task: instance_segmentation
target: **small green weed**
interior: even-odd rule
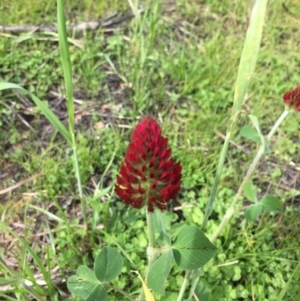
[[[174,7],[156,1],[143,4],[150,9],[107,33],[101,29],[80,34],[69,33],[70,58],[73,70],[76,152],[82,184],[83,198],[78,197],[72,148],[33,105],[29,95],[10,90],[0,92],[0,158],[1,170],[0,207],[2,236],[0,258],[8,258],[6,262],[0,261],[0,271],[6,290],[0,293],[0,298],[7,300],[65,300],[69,297],[65,281],[81,264],[92,268],[94,260],[106,246],[116,247],[125,260],[119,276],[109,281],[109,300],[126,300],[124,292],[136,297],[140,292],[141,282],[131,270],[137,270],[145,276],[147,260],[145,249],[147,245],[145,219],[116,199],[113,190],[114,179],[129,142],[130,129],[142,115],[158,116],[175,158],[181,162],[183,169],[182,187],[178,200],[163,217],[167,228],[178,234],[184,224],[202,226],[204,215],[231,111],[235,80],[251,4],[231,1],[177,1]],[[258,169],[252,181],[256,184],[258,200],[267,194],[277,195],[284,204],[284,211],[280,215],[264,212],[252,223],[245,220],[243,210],[239,210],[215,242],[219,253],[201,270],[195,291],[200,300],[299,300],[299,262],[300,258],[298,222],[299,184],[297,155],[299,151],[299,113],[283,122],[272,144],[272,151]],[[234,131],[211,218],[208,222],[206,234],[212,237],[237,190],[258,145],[238,134],[243,126],[254,126],[247,117],[250,113],[257,116],[262,133],[266,135],[284,108],[280,97],[285,91],[298,84],[299,54],[299,28],[295,14],[300,9],[298,1],[292,0],[282,5],[281,1],[270,1],[257,65],[237,126]],[[58,116],[60,121],[67,127],[68,120],[57,34],[37,33],[12,34],[3,32],[0,44],[1,80],[17,83],[38,97]],[[37,2],[23,0],[0,3],[0,18],[4,24],[54,24],[56,20],[56,7],[53,1],[44,6]],[[127,2],[104,3],[86,0],[64,2],[67,22],[74,23],[101,18],[117,9],[125,13],[131,9]],[[168,278],[166,296],[154,300],[177,300],[178,290],[184,280],[184,273],[172,267],[172,278]],[[82,202],[86,205],[87,228],[83,227]],[[245,197],[240,207],[246,208],[249,204]],[[34,180],[26,181],[32,175]]]

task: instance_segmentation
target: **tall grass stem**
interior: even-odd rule
[[[202,226],[203,231],[205,231],[209,217],[211,213],[214,201],[216,196],[217,190],[220,180],[224,164],[228,149],[229,141],[230,143],[231,132],[228,132],[225,139],[221,153],[219,161],[218,166],[213,185],[209,199],[206,209],[204,218]]]
[[[259,51],[267,4],[268,0],[256,0],[252,10],[249,26],[247,32],[245,41],[239,65],[235,88],[232,112],[228,127],[226,132],[226,136],[221,153],[216,174],[211,192],[206,209],[205,215],[202,226],[202,230],[205,231],[209,217],[211,213],[217,190],[220,180],[231,136],[237,122],[250,81],[254,72]]]
[[[220,224],[211,239],[211,242],[214,242],[219,235],[222,230],[228,223],[233,215],[235,211],[235,206],[239,200],[243,192],[245,184],[249,181],[259,162],[262,157],[265,153],[265,150],[264,145],[261,145],[256,154],[238,190],[230,206],[227,210]],[[287,115],[288,115],[289,111],[285,110],[278,119],[272,128],[267,136],[267,141],[270,141],[272,137],[275,133],[279,126],[283,121]]]
[[[57,0],[57,17],[58,27],[59,45],[64,76],[64,80],[67,99],[66,98],[67,103],[68,117],[69,129],[71,136],[71,142],[73,153],[74,165],[77,182],[78,191],[81,202],[83,218],[84,222],[85,229],[87,232],[87,225],[86,206],[85,201],[83,197],[83,193],[80,172],[75,135],[74,114],[73,84],[72,83],[72,67],[70,57],[68,41],[67,37],[66,24],[63,5],[62,0]]]
[[[224,164],[228,149],[228,146],[233,132],[237,123],[239,115],[241,111],[243,102],[245,98],[249,84],[254,72],[259,52],[262,34],[266,11],[268,0],[256,0],[252,10],[249,24],[244,44],[238,69],[236,82],[231,116],[228,127],[226,131],[226,136],[220,156],[215,178],[206,209],[202,227],[202,231],[206,230],[208,220],[212,211],[213,204],[216,196],[218,187],[221,177]],[[195,287],[191,287],[189,297],[194,294]],[[199,277],[196,277],[195,281],[198,282]]]

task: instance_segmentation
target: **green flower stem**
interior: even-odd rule
[[[234,207],[238,201],[243,191],[244,186],[251,177],[259,161],[265,152],[264,145],[261,145],[242,182],[231,204],[214,234],[210,240],[213,243],[219,235],[223,229],[228,223],[233,215],[235,211]],[[270,131],[266,138],[269,143],[271,139],[280,125],[288,114],[290,112],[287,110],[285,110],[278,119]],[[185,301],[188,301],[192,299],[197,282],[198,284],[200,273],[200,269],[198,269],[195,274],[194,280],[193,280],[188,299]],[[186,276],[191,277],[187,273],[186,271]],[[215,193],[213,190],[211,194]],[[177,301],[181,301],[179,298]]]
[[[187,286],[192,273],[192,271],[191,270],[187,270],[185,273],[185,276],[182,284],[181,289],[178,296],[177,301],[182,301],[182,299],[183,297]]]
[[[148,232],[149,246],[151,248],[155,248],[155,238],[154,221],[154,213],[150,212],[146,209],[146,215],[148,228]]]
[[[242,108],[243,100],[244,99],[251,79],[254,72],[259,52],[267,4],[268,0],[256,0],[253,6],[249,24],[239,65],[235,86],[234,98],[231,116],[228,127],[226,131],[226,136],[220,158],[213,186],[206,210],[202,228],[203,231],[205,231],[208,219],[210,215],[217,189],[220,179],[231,135],[237,121]]]
[[[193,276],[190,292],[187,300],[192,300],[192,299],[194,296],[194,292],[198,282],[199,282],[200,273],[201,269],[199,268],[200,269],[196,270]]]
[[[148,229],[148,236],[149,242],[147,251],[148,263],[147,271],[146,276],[146,283],[147,281],[148,275],[151,267],[156,257],[156,252],[157,250],[155,249],[156,245],[155,240],[154,218],[154,213],[152,212],[148,212],[147,208],[146,210],[146,214]]]
[[[206,209],[204,218],[202,226],[202,230],[205,231],[207,224],[208,219],[211,213],[218,186],[219,184],[226,156],[230,140],[232,131],[236,122],[237,115],[240,111],[240,106],[237,110],[237,114],[233,114],[231,121],[228,128],[223,146],[219,160],[218,166],[216,174],[211,192]],[[185,276],[177,301],[181,301],[183,297],[184,291],[188,284],[191,274],[189,271],[185,271]],[[195,276],[190,291],[189,296],[187,300],[191,300],[193,296],[196,285],[198,283],[200,274],[200,268],[195,272]]]
[[[267,141],[270,141],[272,137],[277,130],[280,125],[289,113],[289,110],[285,109],[284,111],[278,119],[272,128],[267,136]]]
[[[220,181],[221,175],[227,153],[232,131],[237,121],[237,117],[241,110],[241,106],[242,102],[235,106],[234,113],[231,117],[230,123],[228,127],[225,139],[219,160],[218,166],[210,196],[208,201],[202,226],[202,230],[205,231],[209,217],[211,213],[218,186]],[[183,294],[191,275],[188,270],[186,271],[184,281],[181,288],[179,297],[178,297],[177,301],[181,301]],[[195,277],[190,291],[189,298],[186,300],[191,300],[192,296],[193,296],[196,285],[199,279],[200,272],[197,271],[198,276]]]
[[[154,213],[152,212],[148,212],[148,209],[146,209],[146,216],[148,228],[148,240],[149,240],[147,252],[148,261],[148,265],[146,275],[146,282],[147,284],[147,280],[150,269],[155,259],[156,250],[155,247],[156,246],[155,239],[154,217]],[[144,299],[144,292],[142,288],[142,291],[138,299],[138,301],[143,301]]]
[[[246,174],[231,204],[223,218],[219,226],[215,232],[211,239],[211,242],[214,242],[219,235],[222,230],[227,224],[230,220],[235,211],[234,207],[237,203],[243,191],[245,185],[250,179],[258,163],[264,154],[265,152],[264,145],[261,145]],[[269,142],[281,123],[282,123],[286,116],[288,115],[289,111],[285,110],[278,119],[267,136],[267,141]]]
[[[242,108],[243,100],[244,99],[251,79],[254,72],[259,51],[263,27],[267,4],[268,0],[256,0],[253,7],[242,53],[239,65],[235,88],[233,105],[230,122],[226,131],[226,136],[221,153],[216,174],[203,221],[202,230],[205,231],[208,219],[211,213],[214,200],[216,195],[217,189],[221,176],[232,132],[236,124]],[[191,291],[192,295],[195,291]],[[197,279],[198,282],[199,277]]]

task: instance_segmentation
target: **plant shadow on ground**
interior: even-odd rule
[[[116,245],[127,259],[121,275],[112,285],[128,292],[139,294],[140,282],[129,270],[135,269],[145,274],[145,220],[137,212],[124,206],[113,194],[114,179],[128,143],[131,128],[141,116],[149,114],[160,120],[175,157],[183,164],[183,180],[181,193],[166,215],[166,221],[176,227],[182,223],[201,225],[231,107],[235,77],[249,15],[249,6],[228,1],[203,1],[199,3],[193,0],[163,3],[145,3],[146,10],[141,16],[109,28],[101,28],[92,32],[70,33],[70,47],[73,70],[78,152],[85,197],[88,205],[89,227],[88,236],[84,232],[70,148],[35,108],[31,100],[15,91],[1,92],[0,107],[1,118],[0,149],[1,178],[0,211],[3,223],[13,231],[4,230],[0,235],[1,251],[8,265],[25,279],[30,279],[39,294],[54,300],[62,300],[68,297],[64,280],[81,264],[91,265],[103,245]],[[216,242],[219,254],[203,269],[199,287],[205,287],[212,300],[275,300],[288,281],[300,259],[298,221],[300,199],[299,116],[295,114],[285,122],[274,141],[273,151],[259,167],[254,179],[261,195],[271,193],[280,197],[285,203],[285,211],[281,216],[265,214],[254,224],[245,223],[242,215],[232,221]],[[257,69],[238,126],[249,123],[247,116],[250,112],[260,119],[263,132],[267,132],[283,108],[281,98],[284,92],[297,84],[300,59],[297,46],[299,42],[299,27],[295,15],[300,8],[296,0],[284,5],[271,0]],[[57,116],[67,125],[67,118],[57,37],[38,32],[18,34],[6,33],[0,43],[2,79],[20,84],[46,101]],[[213,233],[235,193],[257,147],[239,137],[237,128],[219,190],[217,201],[208,225],[208,236]],[[47,14],[46,22],[55,23],[55,6],[30,11],[30,19],[27,10],[21,9],[17,19],[12,10],[18,8],[7,5],[0,18],[9,24],[41,22],[42,15]],[[82,17],[96,19],[116,9],[99,6],[96,10],[89,0],[66,7],[69,22],[80,22]],[[46,288],[45,279],[35,259],[18,237],[23,237],[40,259],[55,287],[51,290]],[[183,279],[183,272],[174,269],[172,278],[168,282],[169,293],[162,300],[172,299]],[[298,300],[300,275],[295,274],[285,300]],[[0,298],[15,298],[10,286],[0,293]],[[28,300],[27,292],[19,285],[20,300]],[[110,300],[121,300],[122,295],[112,290]],[[129,7],[124,7],[119,16],[130,12]],[[10,276],[0,269],[0,274],[9,280]]]

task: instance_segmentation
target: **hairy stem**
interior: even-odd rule
[[[155,239],[154,219],[154,213],[150,212],[146,209],[146,215],[148,230],[148,240],[149,240],[147,252],[148,261],[148,265],[146,275],[146,283],[147,281],[148,275],[151,267],[155,259],[155,255],[156,251],[155,246],[156,246]],[[140,295],[138,299],[138,301],[143,301],[144,299],[144,291],[142,290]]]
[[[154,213],[150,212],[149,213],[147,209],[146,211],[146,215],[148,228],[148,232],[149,246],[151,248],[155,248],[155,238],[154,221]]]
[[[182,301],[182,299],[183,297],[187,286],[191,275],[192,273],[192,271],[188,270],[185,271],[185,276],[182,284],[181,289],[178,296],[177,301]]]

